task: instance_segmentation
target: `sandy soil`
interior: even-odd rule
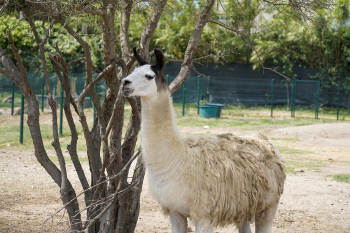
[[[271,128],[264,130],[270,137],[275,138],[275,144],[291,148],[309,151],[310,153],[298,155],[285,155],[286,157],[291,156],[310,157],[327,161],[327,166],[320,168],[319,173],[309,169],[304,172],[288,174],[284,192],[273,226],[272,232],[350,232],[350,184],[333,181],[328,175],[344,173],[350,175],[350,123],[339,123],[337,124],[327,124],[282,128]],[[61,229],[66,226],[65,222],[58,226],[50,222],[42,223],[59,209],[62,203],[59,196],[59,189],[39,164],[35,160],[33,151],[20,151],[13,148],[1,148],[0,153],[0,232],[54,232],[54,229]],[[169,220],[163,217],[158,206],[151,198],[146,180],[141,199],[141,211],[136,232],[151,232],[160,233],[171,232]],[[230,132],[240,135],[244,133],[235,128],[215,129],[201,129],[183,128],[182,133],[195,133],[212,134]],[[80,185],[73,166],[67,166],[68,171],[72,184],[79,191]],[[214,232],[238,232],[234,226],[227,228],[219,228]],[[54,217],[53,222],[58,222],[63,214]],[[195,231],[193,226],[190,222],[188,232]],[[253,134],[257,132],[246,132],[244,134]],[[88,167],[84,164],[84,169],[88,172]]]

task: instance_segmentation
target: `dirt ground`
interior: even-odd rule
[[[350,174],[350,123],[335,123],[283,128],[268,128],[264,131],[274,140],[278,146],[305,151],[307,152],[299,154],[283,154],[287,158],[292,157],[309,158],[325,161],[325,166],[315,169],[307,169],[302,172],[288,173],[285,185],[285,190],[282,196],[273,226],[272,232],[350,232],[350,184],[332,180],[329,175],[340,174]],[[12,148],[0,148],[0,233],[23,232],[54,232],[54,229],[62,228],[67,224],[55,225],[61,218],[62,214],[55,216],[52,223],[51,219],[43,225],[43,222],[60,209],[62,203],[59,196],[59,189],[39,164],[35,160],[33,151],[22,151]],[[146,179],[141,198],[141,211],[136,231],[137,233],[146,232],[162,233],[171,232],[169,220],[160,213],[157,203],[152,200],[148,188]],[[236,128],[214,129],[187,128],[181,128],[183,134],[191,133],[212,134],[231,132],[238,135],[253,134],[257,132],[243,132]],[[80,190],[80,185],[73,166],[68,165],[67,169],[73,186]],[[226,228],[219,228],[214,232],[238,232],[234,226]],[[195,230],[190,222],[188,229],[189,233]],[[83,168],[88,171],[86,163]],[[64,216],[62,220],[67,220]],[[53,155],[52,151],[48,152]]]

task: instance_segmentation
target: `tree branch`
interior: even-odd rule
[[[181,66],[180,72],[179,73],[172,83],[171,83],[169,87],[172,94],[181,87],[181,86],[186,80],[189,76],[196,50],[198,45],[200,41],[202,32],[209,18],[209,15],[214,4],[215,0],[207,0],[200,14],[197,22],[194,29],[193,30],[186,50],[184,60]]]
[[[130,60],[131,56],[130,57],[131,52],[130,48],[128,32],[129,32],[129,28],[130,20],[132,5],[133,0],[121,0],[121,8],[122,6],[121,13],[121,19],[120,38],[120,43],[122,55],[122,60],[126,61]]]
[[[81,58],[79,58],[74,60],[67,63],[66,64],[67,68],[68,68],[72,65],[81,61],[85,61],[85,58],[83,57]]]
[[[24,65],[23,65],[21,57],[19,56],[17,48],[14,45],[11,34],[9,32],[8,37],[8,42],[15,57],[16,58],[17,64],[24,82],[28,83],[28,80]]]
[[[72,97],[70,91],[67,67],[64,67],[65,63],[62,57],[55,56],[58,58],[53,57],[49,55],[51,62],[56,73],[66,93],[66,97],[64,103],[64,108],[65,114],[71,133],[71,140],[70,145],[67,145],[67,149],[70,155],[76,171],[82,186],[85,191],[90,187],[86,178],[85,174],[78,157],[77,150],[76,151],[77,146],[78,134],[76,128],[70,108],[70,104]],[[91,198],[91,193],[87,192],[87,195],[85,199],[88,205]],[[65,68],[62,69],[64,77],[63,79],[59,68],[57,63],[61,63],[61,66]],[[76,103],[73,101],[74,105]]]
[[[90,83],[92,78],[92,67],[93,65],[90,52],[88,43],[79,36],[79,34],[74,31],[73,28],[68,25],[63,17],[61,13],[57,14],[53,14],[49,12],[46,11],[45,7],[41,4],[36,2],[32,2],[32,6],[43,13],[44,14],[48,14],[65,28],[69,34],[75,38],[82,47],[84,52],[84,56],[86,60],[86,83]]]
[[[129,160],[125,165],[122,170],[115,175],[104,180],[105,181],[100,182],[93,186],[92,186],[88,189],[83,191],[76,196],[75,199],[72,200],[68,203],[64,205],[66,206],[61,207],[58,211],[49,218],[44,221],[44,223],[53,216],[60,212],[62,210],[68,205],[84,193],[89,190],[91,190],[97,187],[102,184],[107,182],[113,179],[119,178],[121,176],[127,171],[133,161],[138,157],[141,152],[141,148],[139,148]],[[90,204],[93,205],[93,204],[94,203]]]
[[[110,72],[114,68],[117,63],[121,64],[125,64],[123,60],[119,59],[115,59],[112,63],[101,72],[98,75],[95,79],[86,86],[79,96],[76,101],[78,103],[78,107],[80,102],[82,105],[82,102],[85,98],[86,96],[94,87],[101,79],[105,77],[106,74]]]
[[[251,40],[249,36],[248,36],[243,32],[233,28],[220,22],[216,22],[216,21],[209,20],[208,22],[213,23],[225,28],[226,29],[234,32],[242,36],[242,37],[249,45],[254,51],[258,57],[260,63],[264,71],[265,70],[270,70],[284,77],[292,86],[290,78],[270,68],[268,68],[263,65],[263,61],[261,59],[259,54]]]
[[[103,11],[97,10],[83,9],[84,12],[87,13],[94,15],[104,16],[106,13]]]
[[[48,100],[52,110],[53,134],[54,141],[50,144],[54,147],[57,157],[59,161],[61,172],[61,184],[60,188],[61,193],[61,197],[64,204],[68,202],[76,196],[74,191],[68,179],[65,161],[61,148],[58,134],[57,119],[57,114],[56,103],[53,99],[51,90],[51,86],[48,74],[45,55],[44,52],[44,43],[48,37],[50,30],[47,30],[44,42],[41,40],[35,27],[32,16],[31,18],[28,18],[28,21],[33,33],[39,47],[42,64],[48,92]],[[71,205],[67,205],[67,212],[68,212],[71,225],[71,230],[78,230],[82,228],[81,221],[81,215],[76,213],[79,211],[79,204],[75,200]],[[24,12],[28,17],[30,13],[27,8]],[[65,101],[70,101],[67,97]],[[65,83],[61,81],[62,85]],[[63,96],[59,97],[63,99]]]
[[[140,43],[140,47],[142,51],[144,58],[148,61],[150,60],[149,53],[149,45],[161,16],[164,10],[167,0],[157,0],[153,3],[154,5],[143,31],[141,35]]]

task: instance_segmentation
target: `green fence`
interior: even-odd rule
[[[339,83],[324,83],[314,80],[293,80],[291,84],[285,80],[263,79],[245,79],[212,77],[209,78],[199,77],[189,77],[182,87],[173,95],[173,102],[182,102],[183,106],[183,110],[182,114],[186,115],[186,110],[191,103],[197,105],[197,107],[206,103],[216,103],[230,105],[253,106],[269,106],[271,109],[271,118],[273,115],[273,111],[276,106],[288,106],[291,112],[291,117],[297,116],[296,109],[309,108],[313,108],[315,112],[315,119],[319,119],[319,108],[327,106],[337,109],[334,113],[339,120],[339,113],[340,109],[349,111],[350,105],[350,85]],[[167,76],[168,84],[176,77],[174,76]]]
[[[24,142],[23,141],[23,124],[24,104],[24,100],[23,96],[20,91],[12,81],[3,76],[0,76],[0,96],[4,98],[4,97],[11,96],[11,103],[0,103],[2,107],[11,107],[11,115],[14,115],[14,107],[21,107],[20,118],[20,143]],[[48,108],[47,95],[47,89],[44,77],[45,76],[33,75],[28,74],[28,78],[29,82],[38,101],[40,109],[43,112],[45,108]],[[63,104],[65,96],[62,85],[55,74],[51,74],[49,77],[54,100],[60,106],[59,111],[59,132],[62,136],[63,116]],[[80,94],[84,88],[85,82],[85,74],[69,74],[69,80],[72,94],[74,98]],[[102,101],[108,87],[102,79],[95,87],[98,94]],[[93,106],[89,94],[85,99],[83,104],[84,108],[89,108]],[[94,111],[94,120],[95,118],[95,108]],[[92,77],[95,78],[96,74]]]
[[[298,117],[298,109],[306,107],[315,109],[315,118],[319,119],[319,112],[321,107],[330,106],[334,111],[334,119],[344,119],[344,117],[340,117],[340,112],[349,111],[350,105],[350,85],[341,83],[323,83],[313,80],[293,80],[291,84],[285,80],[265,79],[252,79],[211,77],[191,76],[186,81],[182,87],[173,94],[173,102],[178,103],[182,103],[182,115],[188,115],[188,105],[197,106],[197,114],[199,114],[199,106],[208,103],[216,103],[230,105],[253,106],[266,106],[271,108],[271,112],[270,116],[274,117],[274,109],[278,106],[285,106],[289,107],[291,117]],[[13,114],[13,108],[23,106],[24,102],[21,94],[17,87],[7,78],[0,76],[0,96],[3,97],[11,96],[13,100],[9,103],[0,103],[2,107],[6,107],[11,108],[11,114]],[[47,106],[47,90],[43,76],[33,75],[28,75],[29,81],[37,98],[42,112]],[[60,105],[60,132],[62,135],[62,124],[63,118],[62,109],[64,97],[63,89],[55,74],[50,76],[50,81],[55,101]],[[78,96],[84,88],[85,80],[85,74],[70,74],[69,79],[73,97]],[[107,90],[107,86],[102,79],[95,87],[100,98],[102,100]],[[84,101],[84,107],[89,108],[93,106],[89,96],[88,95]],[[175,76],[166,75],[167,82],[170,83],[175,79]],[[20,141],[22,142],[24,134],[20,133]],[[20,132],[23,132],[23,123],[20,123],[21,128]],[[96,118],[94,109],[94,119]],[[21,114],[23,120],[23,110]]]

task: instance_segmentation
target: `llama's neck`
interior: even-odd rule
[[[142,109],[141,113],[142,117],[141,130],[141,144],[146,163],[154,164],[158,164],[162,161],[165,161],[182,152],[185,148],[185,141],[180,135],[180,133],[177,127],[174,110],[172,105],[172,101],[168,90],[167,90],[156,93],[158,94],[149,98],[141,98],[141,103]]]

